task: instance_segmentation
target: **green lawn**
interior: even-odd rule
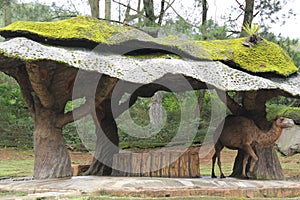
[[[0,149],[0,177],[17,177],[32,176],[33,174],[33,165],[34,161],[33,152],[32,150],[21,151],[14,149]]]

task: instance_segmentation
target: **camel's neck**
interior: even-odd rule
[[[262,145],[267,146],[275,143],[276,141],[281,135],[283,129],[275,125],[275,123],[273,123],[271,129],[269,131],[265,131],[258,134],[258,140],[257,142]]]

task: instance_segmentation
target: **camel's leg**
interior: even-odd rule
[[[244,154],[243,162],[242,175],[243,177],[247,177],[246,174],[246,166],[249,158],[249,154],[247,153]]]
[[[225,178],[225,177],[222,171],[221,166],[221,161],[220,152],[218,156],[217,155],[218,160],[218,164],[220,172],[220,178]],[[222,148],[223,150],[223,147]]]
[[[217,155],[217,152],[215,152],[212,158],[212,167],[211,178],[217,178],[215,174],[214,167],[215,167],[215,163]]]
[[[250,144],[245,144],[243,150],[247,153],[245,154],[249,154],[252,158],[249,170],[250,176],[253,174],[253,170],[256,163],[258,159],[258,158]],[[245,167],[247,166],[242,166]]]
[[[220,143],[219,139],[215,145],[215,152],[212,158],[212,173],[211,177],[214,178],[216,178],[215,174],[214,169],[216,158],[218,159],[218,164],[220,172],[220,178],[225,178],[224,174],[223,173],[221,167],[220,154],[221,150],[225,147]]]

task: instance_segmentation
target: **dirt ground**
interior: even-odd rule
[[[7,176],[29,176],[33,171],[33,165],[34,155],[32,150],[22,151],[12,148],[2,148],[0,151],[0,177]],[[278,154],[284,173],[287,178],[300,178],[300,154],[288,157]],[[234,161],[237,151],[225,149],[221,152],[221,156],[222,164],[225,175],[230,175]],[[82,152],[70,151],[71,161],[72,159],[72,164],[90,164],[92,160],[92,155],[88,152]],[[200,154],[200,172],[202,176],[209,176],[211,168],[211,159],[213,151],[208,152],[210,153]],[[13,165],[18,165],[18,172],[5,174],[5,170],[14,170]],[[24,167],[23,172],[21,168],[20,170],[20,165]]]

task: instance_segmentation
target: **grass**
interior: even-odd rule
[[[234,162],[235,157],[237,153],[237,151],[226,149],[228,148],[224,148],[224,149],[221,153],[222,170],[225,175],[225,176],[229,176],[232,172],[232,170]],[[201,176],[211,176],[211,160],[212,154],[211,156],[209,155],[202,159],[200,159],[200,172]],[[219,175],[219,169],[216,162],[215,168],[215,172],[218,177]]]
[[[0,171],[0,177],[21,177],[33,175],[33,160],[3,160],[5,161],[0,161],[0,166],[1,164]]]
[[[16,197],[14,196],[20,197],[28,195],[26,194],[28,193],[20,192],[12,192],[4,191],[0,191],[0,198],[5,196],[5,197],[9,196],[13,196]],[[12,197],[11,199],[13,199]]]
[[[7,149],[0,149],[0,177],[17,177],[32,176],[33,174],[33,165],[34,159],[32,150],[29,150],[21,151],[11,148]]]
[[[211,176],[211,164],[207,164],[201,165],[200,163],[200,172],[201,176]],[[229,163],[225,162],[223,163],[222,164],[222,170],[225,175],[225,176],[229,176],[232,173],[233,163]],[[219,175],[219,169],[216,163],[215,168],[215,172],[218,177]]]

